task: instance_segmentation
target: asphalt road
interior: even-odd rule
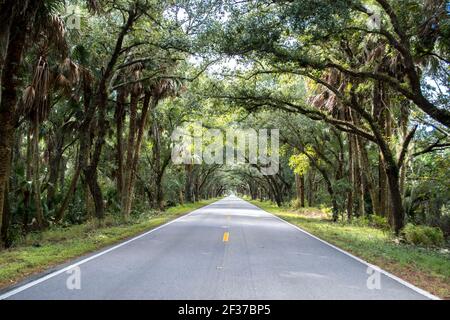
[[[368,274],[368,265],[304,232],[247,202],[232,196],[203,208],[139,237],[57,268],[19,285],[6,293],[0,294],[0,298],[15,299],[290,299],[430,299],[426,294],[383,273]]]

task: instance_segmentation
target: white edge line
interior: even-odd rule
[[[0,300],[3,300],[15,295],[36,285],[52,278],[76,267],[99,257],[128,244],[134,241],[146,236],[160,229],[178,221],[212,205],[221,200],[219,200],[210,204],[206,205],[191,212],[150,230],[142,234],[112,247],[80,261],[68,266],[53,272],[47,275],[23,285],[17,288],[0,295]]]
[[[388,277],[415,291],[420,294],[421,294],[430,299],[435,300],[441,300],[440,298],[422,289],[417,287],[410,283],[384,270],[379,267],[368,262],[326,241],[314,235],[291,223],[253,204],[249,202],[247,202],[261,210],[268,213],[277,219],[291,226],[313,238],[329,246],[367,266],[372,268],[378,271]]]

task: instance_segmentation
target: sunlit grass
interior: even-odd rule
[[[162,213],[156,214],[144,214],[126,223],[122,223],[120,219],[108,216],[100,227],[96,221],[90,221],[84,224],[67,227],[53,227],[43,232],[30,234],[11,249],[0,251],[0,287],[11,285],[27,276],[44,270],[79,256],[89,253],[133,236],[161,225],[182,215],[218,200],[217,198],[173,207]]]
[[[307,217],[307,210],[297,211],[287,208],[280,208],[269,202],[250,201],[265,210],[272,213],[289,222],[300,227],[316,236],[341,248],[404,279],[441,297],[450,297],[450,255],[448,250],[426,248],[399,243],[392,233],[371,227],[354,225],[346,223],[334,223],[329,220]]]

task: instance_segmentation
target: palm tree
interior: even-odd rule
[[[2,86],[0,96],[0,140],[0,223],[9,219],[2,219],[4,209],[5,200],[7,196],[6,192],[11,166],[11,151],[13,147],[13,137],[17,120],[22,116],[29,117],[34,127],[33,139],[34,139],[35,168],[34,183],[36,202],[40,202],[40,191],[38,178],[39,170],[38,140],[39,124],[48,114],[49,108],[50,73],[47,58],[49,50],[57,49],[64,56],[67,47],[64,38],[64,26],[61,20],[54,13],[60,1],[47,1],[37,0],[35,1],[18,1],[14,3],[10,1],[2,4],[1,12],[8,15],[6,26],[0,34],[3,57],[1,67],[1,82]],[[34,49],[39,53],[31,85],[26,88],[23,95],[23,100],[19,102],[19,84],[18,80],[19,70],[25,54]],[[40,226],[43,222],[43,217],[38,205],[36,217]]]
[[[16,1],[2,1],[0,5],[0,16],[3,24],[0,34],[0,124],[0,186],[0,225],[6,220],[2,218],[7,195],[6,191],[11,168],[11,154],[16,123],[21,116],[27,118],[33,126],[33,132],[35,161],[35,178],[36,202],[38,201],[39,193],[38,186],[39,182],[36,178],[39,170],[38,163],[38,142],[39,125],[47,117],[50,110],[49,103],[50,91],[70,86],[77,76],[76,68],[71,70],[72,74],[68,79],[61,74],[52,74],[49,67],[48,56],[49,52],[56,53],[63,60],[67,57],[68,49],[65,39],[65,29],[63,21],[57,14],[65,3],[63,0],[18,0]],[[23,63],[25,55],[37,50],[37,61],[32,81],[25,89],[21,100],[19,100],[20,83],[18,82],[19,76],[19,68]],[[86,0],[89,9],[94,12],[100,11],[101,7],[97,0]],[[37,219],[42,223],[42,215],[38,206]]]
[[[137,123],[134,115],[136,110],[130,110],[130,121],[129,138],[127,148],[127,157],[124,175],[124,183],[122,193],[122,212],[124,217],[127,218],[131,211],[135,178],[141,150],[144,135],[144,131],[147,121],[148,110],[153,111],[152,131],[155,142],[155,164],[159,170],[161,166],[160,151],[160,132],[158,124],[156,120],[154,111],[160,101],[178,94],[182,86],[181,81],[174,79],[164,79],[157,79],[149,84],[149,89],[145,92],[142,106],[141,117]],[[159,203],[162,203],[161,194],[159,197]],[[135,90],[139,91],[141,88],[135,88]],[[133,104],[130,107],[134,109]]]

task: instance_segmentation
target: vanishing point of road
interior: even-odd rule
[[[125,242],[71,262],[28,280],[0,294],[2,299],[200,299],[218,299],[255,300],[274,299],[429,299],[433,296],[383,271],[379,272],[362,261],[326,243],[235,196],[230,196]],[[69,286],[77,268],[79,278],[76,287]]]

